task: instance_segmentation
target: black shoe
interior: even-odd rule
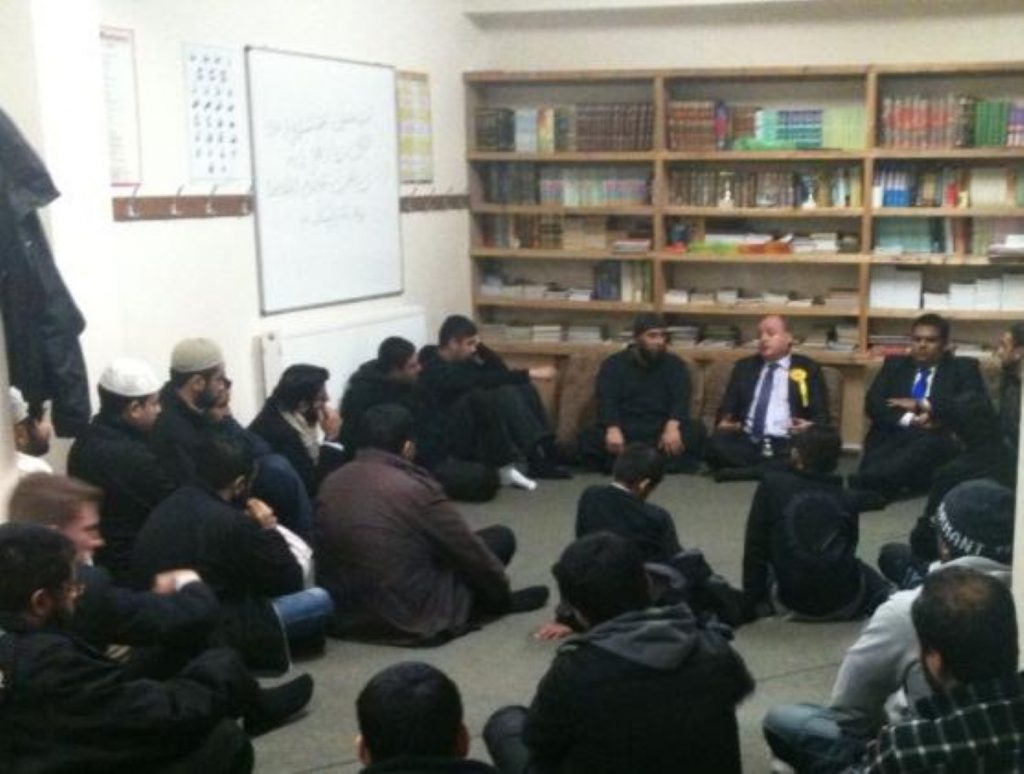
[[[567,469],[557,464],[557,454],[551,437],[546,437],[536,443],[527,455],[528,469],[527,475],[531,478],[536,479],[561,480],[573,478],[571,472]]]
[[[566,468],[546,460],[536,462],[529,465],[527,475],[531,479],[563,480],[571,479],[574,475]]]
[[[305,674],[274,688],[261,688],[256,703],[244,716],[243,725],[246,732],[250,737],[256,737],[280,727],[309,703],[313,692],[314,682],[310,675]]]
[[[547,603],[550,593],[547,586],[540,585],[536,586],[532,586],[511,592],[508,612],[513,613],[529,612],[544,607]]]

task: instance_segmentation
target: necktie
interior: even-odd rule
[[[913,384],[911,392],[911,397],[916,400],[920,400],[925,398],[927,393],[928,379],[930,368],[921,366],[918,370],[917,376]]]
[[[754,410],[751,428],[751,434],[755,440],[759,440],[763,437],[768,408],[773,390],[774,374],[778,367],[778,363],[768,363]]]

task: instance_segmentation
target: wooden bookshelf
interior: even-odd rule
[[[882,138],[891,125],[882,119],[883,102],[905,95],[969,94],[980,99],[1024,98],[1024,62],[745,68],[702,68],[529,72],[488,71],[465,73],[470,211],[470,254],[477,286],[484,270],[508,262],[509,274],[531,281],[550,281],[564,270],[566,286],[589,276],[589,264],[610,261],[651,269],[647,300],[572,302],[474,294],[474,308],[485,321],[527,324],[588,319],[609,323],[609,334],[626,325],[623,316],[643,311],[661,311],[684,322],[734,320],[749,333],[755,317],[777,312],[808,326],[829,322],[858,324],[858,347],[852,354],[807,350],[815,358],[854,369],[872,361],[868,348],[871,332],[892,332],[927,309],[871,309],[870,294],[873,269],[895,265],[924,271],[927,289],[941,291],[953,277],[985,276],[1018,270],[1014,265],[973,253],[969,238],[952,254],[873,254],[880,225],[896,218],[951,220],[958,234],[968,233],[976,220],[1024,219],[1024,205],[944,207],[872,207],[872,189],[879,168],[950,167],[965,174],[975,167],[1024,168],[1024,147],[883,147]],[[734,105],[843,107],[863,111],[863,133],[841,148],[729,150],[670,148],[669,107],[672,100],[718,100]],[[477,149],[474,117],[479,107],[532,108],[580,103],[649,103],[654,114],[649,144],[640,150],[564,150],[536,153]],[[676,205],[670,201],[672,173],[679,170],[707,170],[740,174],[779,170],[793,174],[821,170],[824,181],[851,174],[859,181],[860,202],[838,207],[704,207]],[[549,166],[643,170],[649,181],[649,204],[596,206],[497,203],[485,200],[490,165],[535,164],[538,176]],[[567,216],[628,219],[648,227],[652,249],[639,253],[616,253],[610,248],[602,250],[483,243],[495,219],[508,218],[505,226],[514,234],[522,217],[557,218]],[[674,305],[663,302],[671,280],[684,287],[688,277],[703,279],[716,275],[720,286],[738,285],[736,278],[762,277],[765,284],[742,289],[792,291],[806,298],[835,277],[836,287],[857,289],[858,306]],[[670,248],[674,228],[687,227],[692,242],[717,229],[803,233],[832,230],[859,240],[858,252],[762,254],[682,252]],[[619,346],[519,342],[491,342],[498,350],[519,355],[564,356],[581,348]],[[997,333],[1001,323],[1024,317],[1024,312],[942,311],[952,320],[988,325],[985,335]],[[741,356],[746,350],[686,349],[686,355],[703,361]],[[767,287],[771,282],[791,282],[793,286]]]

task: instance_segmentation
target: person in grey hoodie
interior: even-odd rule
[[[701,627],[686,605],[652,609],[642,555],[630,541],[603,531],[574,541],[563,553],[553,570],[564,601],[570,605],[584,632],[563,642],[530,707],[505,707],[490,717],[483,734],[494,764],[501,773],[550,772],[597,774],[631,772],[702,772],[724,774],[741,771],[735,708],[755,687],[743,661],[719,630]]]
[[[895,593],[875,612],[852,647],[846,653],[833,688],[830,707],[806,704],[776,706],[767,714],[763,725],[765,737],[775,756],[800,771],[838,771],[858,761],[867,743],[887,721],[899,722],[908,718],[909,708],[931,693],[918,661],[919,649],[910,611],[921,587]],[[1015,497],[1013,491],[987,479],[964,482],[950,491],[940,505],[935,519],[940,560],[930,566],[929,573],[946,566],[965,567],[981,571],[1009,585],[1011,576]]]

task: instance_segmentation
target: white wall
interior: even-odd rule
[[[547,13],[534,12],[539,3],[528,0],[508,0],[503,11],[493,11],[494,3],[483,2],[475,19],[483,35],[483,51],[489,69],[557,69],[785,65],[1009,60],[1022,58],[1019,35],[1024,26],[1024,4],[1010,0],[955,2],[928,0],[906,2],[851,0],[818,0],[811,2],[726,4],[706,3],[701,8],[688,1],[675,8],[573,11],[574,2],[551,2]],[[622,5],[622,1],[601,3],[606,6]]]

